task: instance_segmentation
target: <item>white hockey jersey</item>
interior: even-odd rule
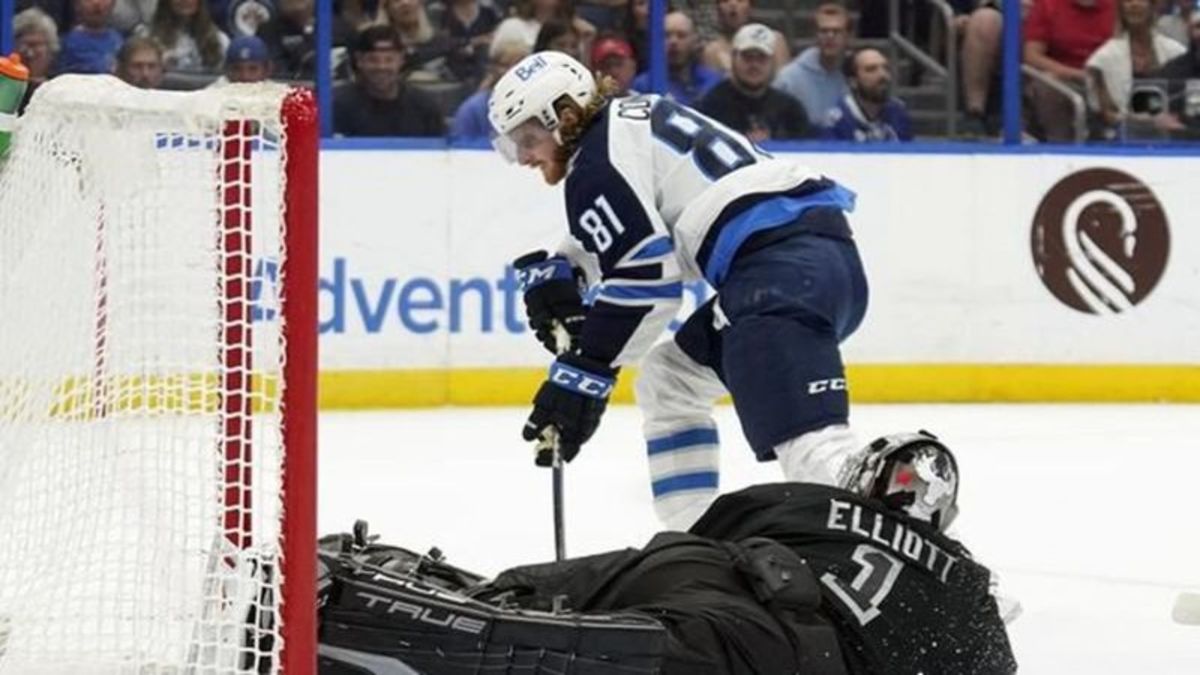
[[[678,310],[684,281],[705,278],[714,283],[711,269],[705,270],[705,238],[727,207],[743,197],[793,192],[809,181],[823,181],[821,176],[804,166],[772,157],[740,134],[691,109],[653,94],[615,99],[584,136],[567,172],[565,193],[570,235],[559,250],[585,271],[589,284],[600,285],[582,332],[581,351],[586,355],[618,366],[635,362],[653,343]]]

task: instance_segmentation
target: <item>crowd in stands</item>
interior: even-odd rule
[[[491,87],[504,71],[531,51],[565,51],[614,81],[620,94],[650,91],[649,0],[333,0],[334,130],[340,136],[448,136],[453,139],[486,139],[490,132],[486,114]],[[803,20],[787,35],[749,0],[671,0],[664,22],[667,95],[761,141],[820,138],[860,142],[909,141],[915,134],[914,117],[896,90],[931,77],[918,63],[893,63],[896,52],[888,47],[888,0],[796,0]],[[1200,69],[1200,0],[1022,0],[1024,128],[1030,140],[1065,141],[1132,136],[1131,130],[1174,137],[1200,137]],[[13,28],[16,49],[32,74],[29,96],[44,80],[62,73],[111,73],[137,87],[184,89],[274,79],[310,85],[316,74],[315,0],[17,0]],[[949,0],[956,16],[947,29],[938,29],[928,2],[903,3],[902,24],[918,27],[913,39],[939,60],[952,40],[958,45],[960,127],[967,137],[994,138],[999,134],[1003,11],[999,0]]]

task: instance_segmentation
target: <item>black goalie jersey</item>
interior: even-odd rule
[[[849,670],[857,674],[990,675],[1016,672],[1016,665],[1002,620],[990,590],[991,573],[972,559],[965,547],[924,522],[886,508],[880,503],[832,487],[798,483],[783,483],[758,486],[720,497],[690,532],[718,540],[738,540],[758,536],[777,540],[806,560],[820,583],[825,614],[835,623]]]

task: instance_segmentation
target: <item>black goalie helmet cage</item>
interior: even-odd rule
[[[928,521],[942,531],[946,530],[957,516],[957,495],[959,483],[959,471],[953,453],[932,433],[921,430],[915,433],[897,433],[878,438],[868,446],[867,453],[847,485],[848,489],[867,497],[878,499],[917,518]]]

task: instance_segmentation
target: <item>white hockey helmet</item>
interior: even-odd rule
[[[929,522],[943,532],[957,516],[957,497],[959,478],[957,463],[951,451],[932,433],[922,430],[915,433],[895,433],[876,439],[863,450],[845,477],[843,488],[865,497],[880,499],[892,508],[902,511],[915,518]]]
[[[489,120],[496,134],[494,145],[510,161],[516,161],[516,149],[508,135],[519,126],[531,119],[536,119],[561,143],[559,132],[560,121],[553,104],[565,95],[583,109],[598,93],[595,79],[585,66],[570,56],[556,51],[542,51],[527,56],[507,71],[496,84],[489,99]]]

